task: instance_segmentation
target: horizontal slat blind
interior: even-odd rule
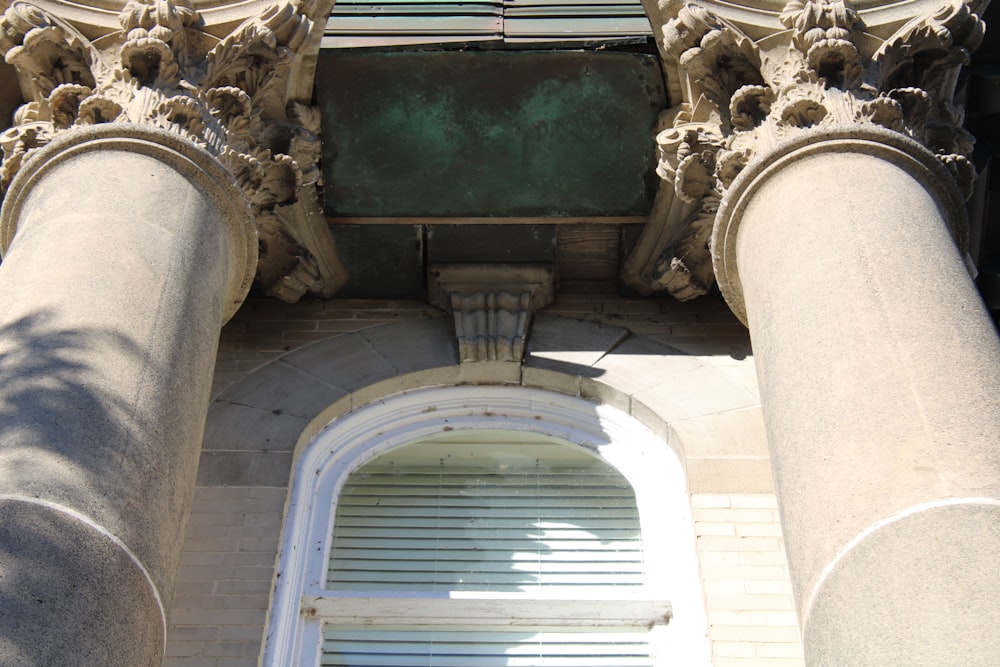
[[[378,459],[354,472],[345,486],[338,502],[326,588],[337,591],[395,591],[411,593],[451,591],[530,592],[577,587],[642,587],[644,579],[638,517],[633,490],[617,472],[582,453],[570,457],[563,451],[553,460],[531,455],[527,464],[496,461],[494,467],[464,465],[469,456],[455,455],[463,464],[449,464],[434,450],[442,464],[435,466],[394,465]]]
[[[327,23],[323,44],[323,48],[349,48],[361,46],[428,44],[457,41],[466,42],[498,41],[523,42],[591,41],[642,38],[652,35],[652,30],[639,0],[390,0],[386,2],[367,0],[338,0]]]
[[[363,665],[387,667],[489,667],[493,666],[514,667],[520,666],[571,667],[651,667],[653,663],[645,632],[556,632],[424,630],[408,631],[366,630],[334,627],[325,629],[322,666],[359,667]]]

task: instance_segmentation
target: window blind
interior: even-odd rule
[[[411,631],[394,631],[341,628],[327,628],[325,632],[322,665],[332,667],[358,667],[362,666],[403,667],[652,667],[653,663],[645,632],[582,632],[454,631],[435,629]]]
[[[488,466],[466,464],[477,445],[455,444],[448,460],[437,455],[437,466],[371,462],[352,475],[341,494],[337,508],[326,588],[334,590],[424,592],[460,591],[549,592],[584,587],[594,589],[642,587],[644,580],[639,522],[633,490],[618,472],[562,445],[534,445],[526,458],[522,447],[491,448]]]

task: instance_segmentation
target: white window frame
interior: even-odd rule
[[[268,667],[319,664],[323,623],[365,624],[372,620],[400,625],[434,625],[435,619],[455,619],[458,605],[462,607],[458,617],[475,619],[475,626],[510,625],[510,619],[539,613],[537,619],[524,618],[525,624],[552,626],[555,620],[535,610],[538,602],[513,593],[507,601],[502,595],[469,593],[442,598],[428,597],[415,615],[413,606],[372,592],[360,597],[324,589],[336,500],[350,474],[365,463],[394,448],[449,431],[485,429],[528,432],[556,438],[588,449],[621,473],[635,489],[648,580],[640,597],[609,599],[599,607],[600,624],[652,625],[669,612],[670,620],[658,633],[657,645],[668,646],[669,663],[697,666],[711,664],[701,584],[684,469],[677,455],[666,442],[617,409],[549,391],[521,387],[463,386],[412,391],[385,398],[330,422],[301,452],[294,469],[262,664]],[[580,618],[573,620],[572,605],[559,601],[559,624],[595,626],[593,604],[579,610]]]

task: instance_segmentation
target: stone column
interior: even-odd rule
[[[982,37],[983,26],[970,5],[955,1],[899,25],[906,3],[880,13],[878,3],[866,4],[870,25],[846,1],[791,1],[777,18],[788,29],[777,33],[763,24],[741,25],[695,6],[661,3],[664,58],[679,84],[670,128],[659,134],[661,174],[679,199],[697,209],[671,207],[687,226],[666,249],[659,283],[679,286],[681,295],[706,284],[708,257],[726,300],[750,328],[793,582],[808,665],[951,665],[1000,663],[1000,580],[995,562],[1000,546],[1000,345],[962,260],[965,229],[963,198],[972,188],[971,138],[961,127],[961,112],[952,103],[958,68]],[[678,224],[668,214],[663,228]]]
[[[26,162],[7,193],[2,217],[5,247],[0,274],[0,498],[0,664],[155,665],[162,659],[166,617],[183,540],[184,518],[194,478],[221,322],[238,307],[253,275],[257,243],[246,204],[232,177],[202,150],[171,134],[127,125],[104,125],[63,135]]]
[[[286,95],[296,51],[315,33],[312,20],[295,2],[249,8],[253,16],[229,34],[216,35],[188,2],[132,0],[121,10],[120,29],[108,32],[104,15],[83,28],[26,3],[13,3],[0,18],[0,47],[18,72],[27,104],[17,111],[14,126],[0,137],[4,157],[0,178],[6,190],[0,218],[0,595],[0,664],[142,666],[162,663],[166,625],[195,475],[220,326],[238,307],[258,271],[264,288],[292,301],[308,289],[328,293],[340,280],[316,194],[317,112]]]
[[[1000,580],[996,565],[1000,536],[1000,343],[949,230],[960,221],[957,197],[948,196],[949,174],[921,147],[885,132],[851,133],[824,132],[789,143],[740,175],[721,211],[717,244],[720,283],[749,323],[808,665],[896,665],[993,664],[1000,661]]]

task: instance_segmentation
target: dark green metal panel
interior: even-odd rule
[[[656,57],[642,53],[565,51],[469,52],[381,52],[323,51],[317,75],[317,93],[323,112],[325,200],[329,215],[358,216],[490,216],[587,215],[642,215],[650,209],[655,188],[653,131],[658,112],[667,104]]]

